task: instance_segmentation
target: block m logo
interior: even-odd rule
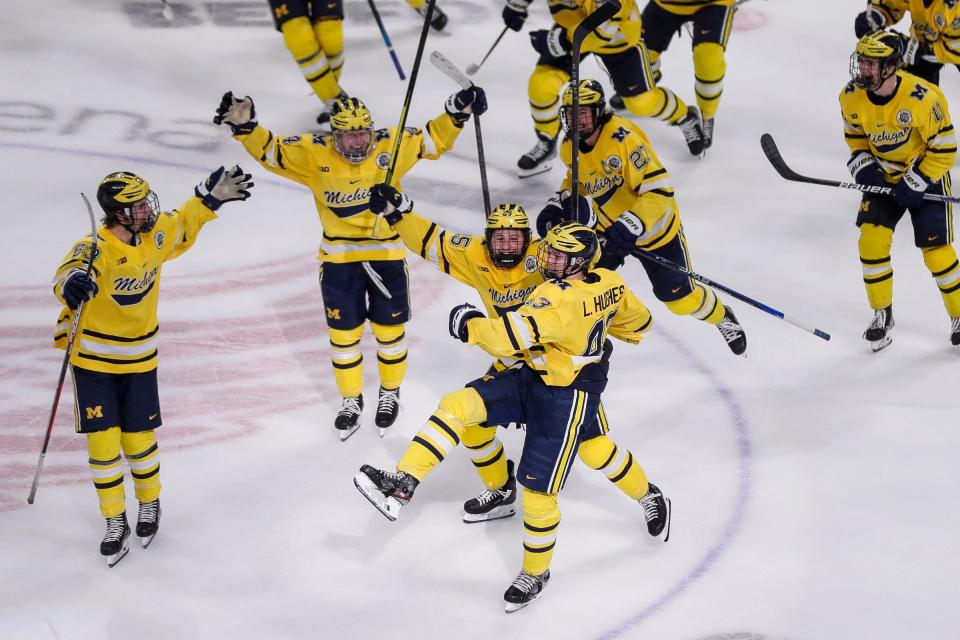
[[[102,405],[98,405],[94,407],[86,407],[86,417],[89,421],[95,418],[103,418]]]

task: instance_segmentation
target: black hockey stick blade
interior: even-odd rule
[[[769,133],[763,133],[760,140],[762,149],[768,160],[774,168],[783,178],[793,181],[807,181],[804,177],[790,169],[783,159],[774,139]]]
[[[621,7],[621,3],[617,0],[607,0],[596,10],[585,18],[576,28],[574,32],[572,44],[574,48],[578,50],[585,38],[593,31],[620,11]]]

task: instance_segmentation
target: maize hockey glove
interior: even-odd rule
[[[227,171],[222,165],[216,170],[204,181],[195,187],[195,195],[202,199],[203,205],[214,211],[218,210],[223,203],[238,200],[245,200],[250,197],[249,189],[254,186],[250,174],[245,174],[240,167],[236,165]]]
[[[248,96],[238,100],[229,90],[224,95],[213,119],[214,123],[218,125],[225,123],[231,127],[232,135],[245,135],[251,133],[257,125],[255,109],[252,99]]]
[[[606,238],[605,250],[614,255],[624,256],[630,254],[633,250],[639,237],[644,231],[643,223],[637,215],[629,211],[625,211],[617,219],[605,232]]]
[[[378,215],[382,214],[391,226],[399,222],[404,214],[409,213],[413,207],[413,202],[404,193],[385,183],[380,183],[372,186],[369,202],[370,210]]]
[[[893,194],[897,203],[904,207],[912,209],[921,205],[925,202],[923,196],[930,183],[919,172],[911,168],[904,173],[901,181],[895,185]]]
[[[550,58],[560,58],[566,56],[572,49],[572,45],[567,36],[566,31],[562,26],[556,25],[548,30],[536,30],[530,32],[530,38],[531,44],[535,50],[543,56]]]
[[[573,205],[574,201],[570,190],[557,191],[549,200],[547,204],[538,215],[536,223],[538,233],[541,237],[545,237],[548,231],[554,226],[565,220],[572,220],[589,227],[594,227],[596,223],[596,218],[589,200],[585,197],[578,194],[576,201],[576,211],[573,213]]]
[[[449,332],[452,337],[466,343],[469,337],[468,334],[467,322],[471,319],[485,317],[483,313],[475,306],[469,303],[463,303],[451,309],[449,320]]]
[[[528,8],[533,0],[506,0],[502,15],[505,26],[514,31],[519,32],[522,28],[528,15]]]
[[[76,310],[82,302],[92,299],[98,292],[98,287],[95,281],[84,270],[73,270],[66,278],[63,282],[61,292],[64,299],[68,307],[72,310]]]
[[[445,111],[460,125],[464,124],[469,118],[471,114],[482,115],[487,109],[487,103],[485,93],[483,89],[477,86],[472,86],[451,95],[445,103]]]
[[[879,10],[872,6],[868,6],[866,10],[857,15],[855,22],[855,32],[857,39],[861,38],[865,35],[872,33],[886,26],[886,19],[883,13]]]

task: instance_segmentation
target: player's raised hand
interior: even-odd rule
[[[227,171],[222,165],[205,180],[195,187],[195,196],[202,198],[203,204],[214,211],[218,210],[223,203],[238,200],[245,200],[250,197],[249,189],[254,186],[250,174],[245,173],[240,167],[236,165]]]
[[[410,212],[413,207],[413,201],[397,189],[385,183],[378,183],[371,188],[369,204],[371,211],[379,215],[382,214],[390,225],[394,225],[401,220],[403,215]]]
[[[475,306],[469,303],[463,303],[452,308],[449,317],[449,330],[451,337],[466,342],[468,341],[468,335],[467,322],[471,319],[485,317],[483,313]]]
[[[233,135],[241,135],[248,134],[253,131],[257,124],[254,104],[252,98],[246,96],[241,99],[236,98],[232,92],[228,91],[224,94],[213,118],[213,122],[218,125],[225,123],[230,126]]]
[[[80,270],[73,270],[63,282],[61,292],[64,299],[71,310],[76,310],[83,301],[90,300],[98,293],[98,287],[96,282],[86,271]]]
[[[519,32],[522,28],[528,15],[528,8],[533,0],[507,0],[502,12],[502,16],[505,26],[514,31]]]
[[[445,108],[448,114],[452,117],[459,123],[465,122],[471,114],[482,115],[487,109],[487,102],[484,90],[480,87],[474,85],[460,91],[450,96],[445,104]]]

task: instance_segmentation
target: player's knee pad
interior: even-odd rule
[[[528,95],[530,103],[531,115],[537,124],[548,125],[559,121],[560,88],[569,80],[569,75],[564,71],[548,65],[537,65],[528,82]]]
[[[867,223],[860,226],[860,235],[858,243],[858,247],[861,258],[870,259],[874,259],[885,258],[889,260],[893,234],[893,230],[887,227]]]
[[[493,444],[497,439],[497,427],[493,427],[477,425],[470,425],[465,427],[461,440],[464,445],[471,450],[470,457],[475,457],[477,450],[489,444]]]
[[[119,515],[125,511],[123,480],[123,471],[121,455],[121,435],[119,426],[104,430],[87,434],[87,443],[89,462],[92,477],[98,496],[101,512],[104,517],[113,517]]]
[[[437,414],[442,414],[456,422],[460,428],[470,425],[477,425],[486,421],[487,411],[482,399],[475,389],[467,387],[448,394],[442,398],[438,406]]]
[[[285,44],[291,54],[299,63],[317,53],[320,47],[309,19],[305,17],[296,17],[282,24],[281,30]]]
[[[707,290],[700,286],[695,286],[692,292],[676,300],[664,302],[668,309],[675,314],[680,315],[690,315],[702,307]]]
[[[695,87],[697,98],[703,112],[704,117],[709,118],[714,116],[723,90],[723,81],[726,69],[725,57],[723,48],[719,43],[707,42],[699,44],[693,49],[695,73]]]
[[[922,249],[923,258],[926,266],[935,277],[940,273],[952,272],[958,268],[957,259],[957,255],[954,249],[951,245],[940,245],[942,246],[932,247]]]
[[[149,430],[140,432],[123,433],[121,439],[122,448],[130,466],[137,497],[141,502],[148,502],[157,498],[160,490],[159,472],[160,466],[159,453],[154,431]]]
[[[937,247],[926,248],[922,250],[925,263],[935,280],[943,298],[948,314],[952,317],[960,317],[960,264],[957,259],[957,255],[952,245],[942,245]]]
[[[525,487],[524,486],[522,494],[522,501],[524,517],[525,520],[548,520],[559,521],[560,515],[558,504],[557,494],[551,494],[534,491]]]
[[[332,358],[335,363],[344,364],[355,363],[362,360],[360,347],[360,343],[364,328],[362,324],[354,328],[345,330],[329,328],[329,338],[331,346]]]
[[[382,386],[386,389],[394,389],[399,388],[404,378],[406,370],[407,350],[405,338],[404,325],[381,325],[371,322],[371,327],[377,341],[377,356]]]
[[[632,113],[636,115],[650,117],[672,123],[679,120],[688,111],[685,103],[671,91],[662,87],[654,87],[648,91],[634,96],[627,96],[623,97],[625,107]]]
[[[327,57],[330,68],[338,74],[343,64],[344,39],[343,32],[343,21],[340,19],[325,19],[319,21],[314,24],[314,33],[317,41]]]
[[[602,435],[584,441],[579,445],[578,454],[581,460],[588,466],[596,470],[601,469],[612,460],[617,451],[617,447],[609,437]]]

